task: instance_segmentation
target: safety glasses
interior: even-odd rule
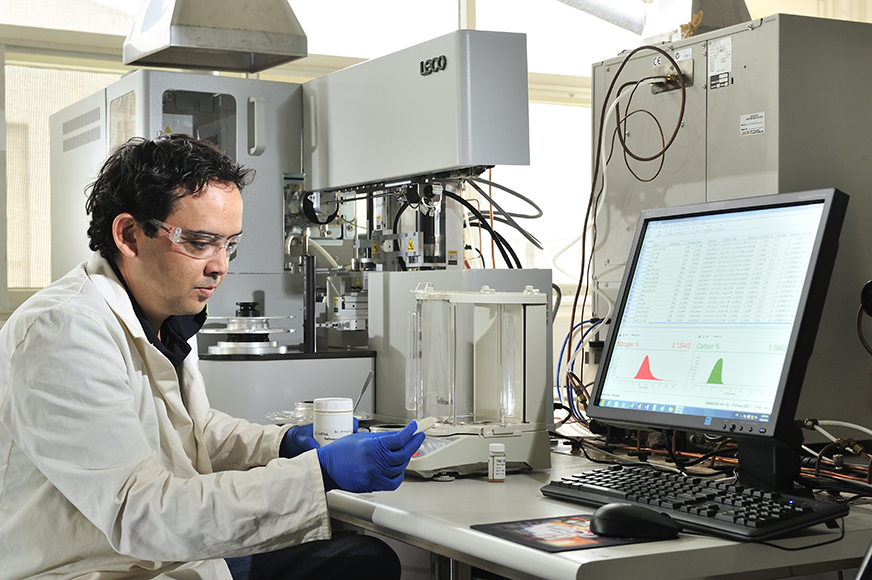
[[[227,238],[219,235],[186,230],[155,219],[151,219],[147,221],[160,231],[164,232],[171,241],[186,255],[195,259],[209,259],[223,249],[228,257],[234,253],[238,245],[242,235],[241,233]]]

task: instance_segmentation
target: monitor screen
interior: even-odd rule
[[[641,216],[611,320],[588,411],[590,417],[609,424],[650,427],[748,437],[775,437],[793,420],[807,362],[812,349],[836,252],[848,195],[831,189],[776,195],[645,211]]]

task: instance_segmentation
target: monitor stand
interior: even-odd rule
[[[799,458],[802,440],[801,430],[793,424],[786,438],[737,438],[738,446],[738,479],[740,484],[751,486],[773,491],[796,492],[794,483],[799,471]]]

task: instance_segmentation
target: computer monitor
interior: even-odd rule
[[[728,436],[739,441],[739,478],[745,483],[772,489],[792,487],[800,437],[794,418],[804,374],[813,346],[835,257],[848,196],[835,188],[650,210],[641,215],[609,327],[588,410],[589,418],[611,425],[675,430]]]

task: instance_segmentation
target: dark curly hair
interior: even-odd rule
[[[154,219],[163,221],[171,214],[182,197],[198,194],[209,183],[234,184],[241,192],[253,177],[253,170],[242,167],[211,143],[182,134],[165,134],[153,139],[133,138],[117,149],[103,165],[96,180],[87,187],[90,191],[85,207],[91,218],[88,230],[89,247],[109,260],[117,251],[112,232],[114,219],[121,213],[130,213],[150,237],[156,235],[156,230],[147,220]]]

